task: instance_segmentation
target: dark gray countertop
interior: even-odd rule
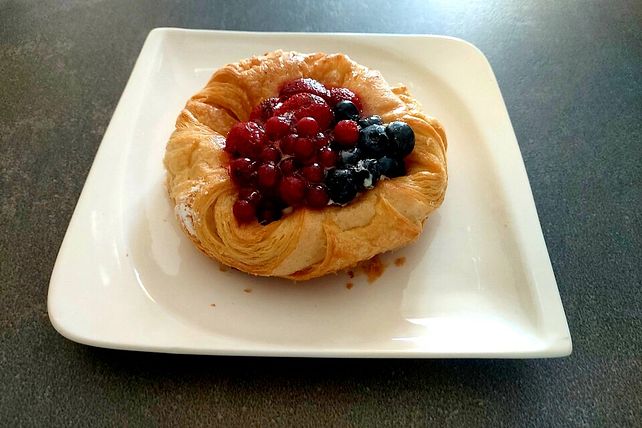
[[[106,425],[110,424],[233,425],[422,425],[426,424],[532,426],[573,425],[639,425],[642,417],[642,298],[641,275],[642,185],[642,5],[639,1],[517,2],[433,2],[313,2],[96,1],[0,1],[0,425]],[[573,356],[554,360],[462,360],[332,360],[204,357],[148,354],[96,349],[72,343],[57,334],[47,320],[46,299],[49,277],[72,212],[104,132],[148,31],[158,26],[242,30],[388,32],[447,34],[472,41],[486,54],[496,73],[520,144],[574,343]]]

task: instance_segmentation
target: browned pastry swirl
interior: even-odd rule
[[[192,241],[206,255],[225,264],[254,275],[283,277],[299,280],[315,278],[356,264],[377,254],[403,246],[417,238],[428,215],[442,203],[447,184],[446,151],[446,136],[438,121],[424,114],[405,86],[390,87],[380,73],[358,64],[342,54],[302,54],[294,52],[275,51],[225,66],[215,72],[205,87],[190,99],[176,121],[176,128],[168,143],[164,160],[167,171],[167,187],[181,226]],[[346,207],[329,206],[321,210],[298,208],[281,219],[264,226],[257,223],[239,224],[231,213],[238,191],[231,182],[227,169],[229,158],[223,148],[226,136],[233,123],[247,120],[252,108],[266,98],[276,96],[283,83],[301,77],[310,77],[328,86],[345,87],[360,95],[365,115],[379,114],[385,123],[398,120],[408,123],[414,131],[416,139],[414,151],[406,158],[407,176],[380,181],[375,188],[362,194]]]

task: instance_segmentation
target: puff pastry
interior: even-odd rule
[[[358,64],[343,54],[305,53],[275,51],[225,66],[215,72],[205,87],[188,100],[176,122],[176,127],[167,145],[164,162],[167,172],[167,188],[179,223],[193,243],[206,255],[224,264],[254,275],[283,277],[298,280],[307,280],[340,270],[384,252],[406,245],[418,237],[429,214],[442,204],[447,185],[446,135],[439,122],[423,113],[418,103],[403,85],[390,87],[379,72]],[[298,208],[281,219],[267,225],[238,223],[231,213],[237,193],[227,171],[229,156],[223,149],[228,131],[238,121],[247,120],[253,107],[265,99],[276,95],[284,82],[308,76],[328,86],[345,87],[358,94],[363,104],[363,113],[380,115],[386,123],[397,120],[409,123],[415,134],[415,149],[406,159],[407,175],[379,182],[375,188],[362,194],[347,206],[329,206],[321,210]]]

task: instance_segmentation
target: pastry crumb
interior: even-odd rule
[[[246,293],[251,293],[252,291],[253,290],[249,288],[245,288],[243,291]]]
[[[380,257],[377,255],[372,258],[361,263],[360,268],[367,276],[369,284],[373,282],[377,279],[384,273],[385,266]]]
[[[214,303],[212,303],[208,306],[215,307],[216,307],[216,304]]]
[[[350,278],[354,278],[355,274],[354,271],[350,270],[347,273]]]
[[[352,289],[354,285],[352,282],[348,282],[346,285],[347,290],[348,289]]]
[[[223,264],[219,263],[219,269],[221,272],[225,272],[229,271],[230,268],[227,266]]]
[[[398,266],[399,267],[404,265],[406,261],[406,257],[398,257],[400,258],[396,258],[394,262],[396,266]]]

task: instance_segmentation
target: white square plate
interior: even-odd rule
[[[149,34],[102,142],[66,234],[50,282],[48,309],[52,324],[63,336],[78,342],[102,347],[180,353],[247,355],[349,357],[548,357],[569,355],[571,348],[570,336],[518,145],[493,72],[483,53],[467,42],[445,37],[392,35],[257,33],[156,29]],[[383,258],[389,266],[378,280],[370,284],[360,275],[351,281],[345,272],[305,283],[252,277],[235,271],[222,271],[219,265],[199,253],[179,229],[165,192],[162,156],[176,118],[188,98],[205,84],[213,71],[227,63],[276,49],[304,51],[344,52],[358,62],[381,71],[390,83],[404,82],[423,105],[427,113],[440,119],[448,134],[449,186],[444,205],[430,217],[419,241]],[[399,268],[391,261],[404,256],[407,262]]]

